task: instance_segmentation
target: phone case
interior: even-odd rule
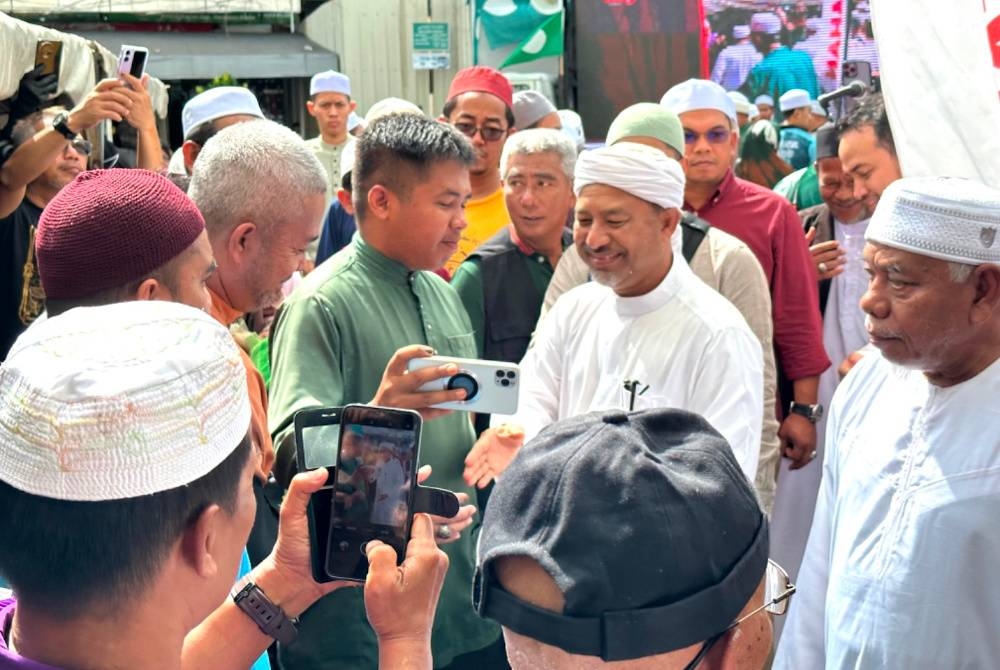
[[[311,495],[307,508],[307,516],[310,540],[310,555],[313,578],[318,583],[333,581],[326,571],[329,535],[330,517],[333,499],[333,485],[335,481],[336,451],[330,463],[324,466],[329,469],[328,486]],[[312,427],[321,426],[339,425],[341,408],[318,408],[302,410],[296,413],[293,420],[296,450],[297,468],[299,472],[311,469],[305,466],[310,460],[305,452],[304,432]]]
[[[510,415],[515,413],[518,407],[519,365],[507,362],[432,356],[421,358],[416,358],[409,361],[408,370],[413,371],[427,367],[434,367],[449,363],[455,363],[459,368],[459,373],[450,377],[444,377],[427,383],[420,387],[420,391],[435,391],[458,388],[465,388],[469,396],[463,401],[442,403],[433,406],[438,408],[476,412],[486,414],[499,414]]]

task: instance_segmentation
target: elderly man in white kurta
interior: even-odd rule
[[[871,280],[862,301],[872,344],[880,351],[863,358],[836,391],[829,418],[823,476],[812,528],[799,574],[798,597],[792,605],[774,665],[778,670],[994,668],[1000,656],[1000,572],[995,568],[1000,551],[1000,418],[996,408],[1000,379],[1000,191],[964,179],[900,179],[885,190],[866,232],[865,264]]]
[[[727,439],[744,473],[753,482],[760,448],[763,382],[761,345],[735,307],[697,278],[670,242],[680,218],[685,176],[678,162],[649,147],[628,142],[582,153],[577,162],[574,187],[577,196],[574,242],[596,281],[576,287],[561,297],[548,316],[521,365],[519,408],[515,417],[493,416],[493,425],[509,424],[522,427],[527,440],[554,421],[602,409],[680,408],[700,414]],[[467,479],[482,483],[503,468],[476,461],[494,439],[488,430],[468,458]]]

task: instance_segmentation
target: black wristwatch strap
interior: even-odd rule
[[[77,134],[70,129],[67,124],[68,118],[68,114],[65,112],[61,112],[54,117],[52,127],[67,139],[72,140],[76,138]]]
[[[283,644],[289,644],[297,638],[297,619],[288,617],[280,607],[271,601],[257,585],[253,583],[248,574],[234,586],[231,594],[236,605],[250,617],[263,633]]]

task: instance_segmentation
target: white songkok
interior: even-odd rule
[[[248,433],[251,416],[245,369],[231,334],[205,312],[184,305],[161,301],[135,301],[98,307],[77,308],[33,325],[17,340],[0,371],[0,480],[23,492],[54,499],[74,501],[116,500],[152,494],[183,486],[209,473],[235,450]]]
[[[752,32],[757,32],[772,35],[778,35],[781,31],[781,22],[777,15],[771,12],[761,12],[752,15],[750,25]]]
[[[568,109],[560,109],[558,112],[562,127],[562,132],[572,140],[578,151],[582,151],[586,143],[585,133],[581,117],[575,111]]]
[[[751,110],[751,104],[745,95],[737,91],[727,92],[727,96],[733,101],[735,110],[739,114],[749,114]]]
[[[763,105],[774,106],[774,101],[772,97],[766,94],[762,94],[757,96],[754,101],[754,104],[758,105]]]
[[[882,194],[866,231],[867,241],[946,261],[975,265],[987,263],[1000,264],[1000,190],[972,180],[953,178],[921,178],[902,178],[889,185]]]
[[[317,74],[312,77],[310,83],[310,97],[319,93],[330,92],[342,94],[347,96],[351,95],[350,79],[346,75],[332,70],[328,70]]]
[[[411,114],[419,116],[424,116],[423,111],[415,104],[407,100],[395,97],[389,97],[378,101],[371,106],[364,118],[366,126],[371,124],[376,120],[384,116],[395,114]]]
[[[579,196],[583,188],[591,184],[606,184],[664,208],[682,208],[685,178],[679,162],[669,158],[661,151],[647,146],[629,142],[620,142],[613,145],[582,152],[576,163],[574,186],[575,195]]]
[[[668,109],[678,115],[690,111],[702,109],[710,109],[722,112],[735,124],[737,123],[735,104],[720,85],[710,80],[690,79],[672,87],[662,96],[660,103]]]
[[[733,27],[733,37],[736,39],[742,39],[746,38],[750,36],[750,27],[744,24],[742,25],[737,25]]]
[[[809,92],[803,89],[790,89],[780,96],[779,101],[779,107],[782,112],[786,112],[803,107],[809,107],[811,103]]]
[[[191,98],[184,106],[182,110],[182,131],[185,139],[201,124],[227,116],[236,115],[246,115],[264,119],[264,115],[254,94],[245,88],[234,86],[223,86],[209,89]]]

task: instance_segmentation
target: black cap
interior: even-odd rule
[[[839,133],[835,125],[831,123],[825,123],[817,129],[815,137],[816,141],[816,160],[833,157],[838,157],[839,141]]]
[[[496,484],[484,517],[478,550],[474,600],[479,613],[518,633],[575,654],[598,656],[607,661],[634,659],[688,647],[725,630],[747,603],[766,573],[769,527],[755,495],[725,439],[699,415],[677,410],[656,409],[627,414],[620,412],[593,413],[554,423],[523,448]],[[564,595],[563,613],[536,608],[503,590],[494,577],[493,562],[503,556],[529,556],[550,574]]]

